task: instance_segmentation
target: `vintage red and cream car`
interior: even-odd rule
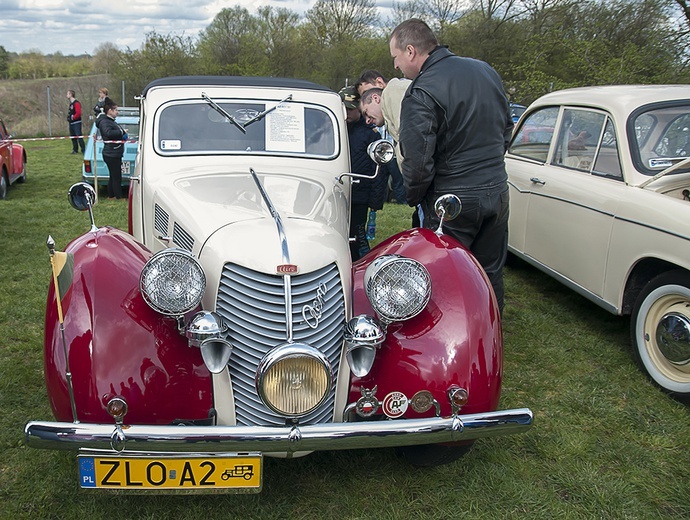
[[[550,93],[535,101],[521,118],[506,157],[511,197],[509,250],[612,313],[631,316],[631,334],[636,358],[655,384],[677,396],[690,396],[690,85],[638,86],[582,87]]]
[[[305,81],[275,78],[186,77],[155,80],[142,92],[139,159],[130,187],[129,232],[94,225],[92,187],[81,183],[70,189],[72,205],[91,212],[91,229],[55,254],[57,288],[49,291],[45,331],[45,376],[55,421],[32,421],[24,428],[29,447],[77,450],[81,487],[144,490],[261,489],[263,456],[292,457],[318,450],[395,447],[413,464],[438,464],[453,460],[478,438],[523,432],[533,423],[529,408],[498,410],[502,373],[502,336],[499,310],[486,276],[470,253],[440,230],[412,229],[388,238],[357,263],[351,262],[348,229],[351,184],[358,179],[351,171],[344,108],[336,92]],[[393,148],[386,140],[372,144],[369,155],[379,164],[393,159]],[[458,198],[444,196],[436,205],[445,220],[459,212]]]

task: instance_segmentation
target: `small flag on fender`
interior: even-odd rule
[[[49,235],[48,242],[48,247],[50,251],[53,276],[56,293],[56,300],[59,320],[62,325],[64,320],[63,315],[62,302],[72,283],[74,266],[74,257],[72,253],[67,253],[54,250],[54,242]]]

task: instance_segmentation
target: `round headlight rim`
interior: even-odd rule
[[[159,251],[153,254],[147,261],[141,271],[139,279],[139,290],[145,302],[155,311],[165,316],[174,317],[182,316],[199,307],[205,293],[206,285],[206,276],[202,266],[194,255],[189,251],[185,249],[175,247],[171,247]],[[172,310],[160,305],[147,291],[147,286],[144,282],[145,277],[150,270],[162,259],[169,256],[179,256],[192,261],[191,263],[196,269],[200,276],[199,282],[202,289],[194,300],[187,305],[178,309]]]
[[[303,418],[321,407],[333,390],[335,377],[332,365],[324,353],[312,346],[305,343],[287,343],[274,348],[264,355],[257,367],[257,371],[255,377],[255,388],[262,403],[271,411],[282,417],[290,419]],[[316,404],[306,411],[297,413],[288,413],[276,407],[266,395],[263,382],[270,368],[274,366],[279,362],[298,356],[312,357],[317,360],[325,369],[325,373],[327,377],[327,383],[323,394]]]
[[[422,263],[415,259],[398,254],[382,255],[373,260],[367,268],[364,275],[364,289],[368,299],[372,307],[382,322],[386,325],[391,323],[409,320],[419,315],[426,307],[431,299],[432,287],[432,282],[430,273]],[[417,306],[414,307],[414,311],[399,315],[394,315],[386,311],[375,298],[373,284],[377,279],[381,279],[380,274],[391,265],[396,263],[404,263],[415,267],[421,275],[426,285],[424,295]]]

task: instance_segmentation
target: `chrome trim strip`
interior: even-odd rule
[[[526,432],[532,425],[533,413],[527,408],[434,418],[344,423],[334,423],[300,426],[269,427],[253,426],[177,426],[133,425],[122,427],[126,450],[138,450],[182,452],[255,451],[266,452],[288,452],[386,447],[452,442]],[[82,448],[113,450],[111,443],[115,425],[99,424],[31,421],[25,427],[25,442],[31,448],[75,450]]]
[[[280,215],[270,199],[253,168],[250,168],[250,173],[268,209],[276,224],[282,248],[282,264],[291,264],[288,245],[283,223]]]

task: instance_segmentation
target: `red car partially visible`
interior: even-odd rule
[[[16,182],[22,183],[26,181],[26,153],[22,145],[10,141],[11,137],[4,123],[0,118],[0,201],[6,198],[8,189],[10,185]]]

